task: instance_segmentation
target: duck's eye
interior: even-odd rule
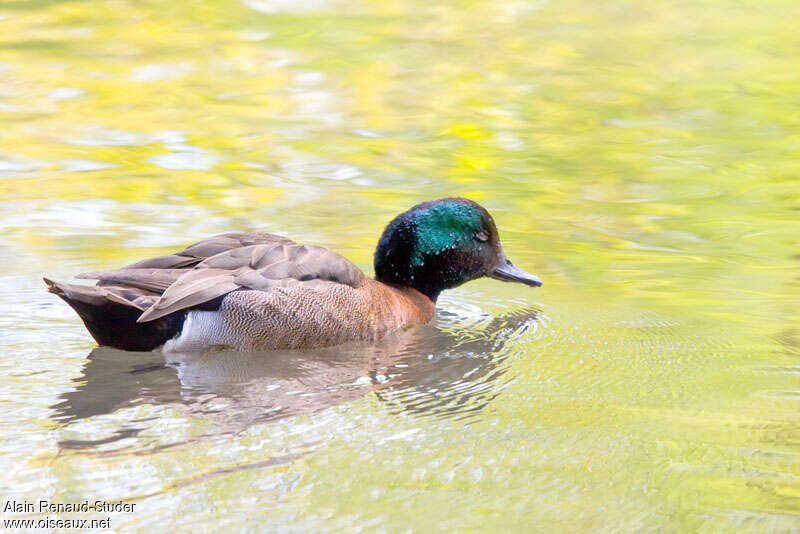
[[[489,240],[489,236],[486,232],[482,230],[475,235],[475,238],[479,241],[483,242],[487,242]]]

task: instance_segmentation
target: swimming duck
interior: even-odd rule
[[[493,218],[482,206],[465,198],[447,198],[418,204],[390,221],[380,238],[374,256],[375,278],[370,278],[348,260],[324,247],[298,244],[284,237],[263,233],[229,233],[211,237],[174,254],[147,259],[116,270],[82,273],[77,278],[98,280],[95,286],[62,283],[45,278],[50,291],[64,300],[76,311],[98,344],[125,350],[142,351],[195,352],[218,348],[245,351],[325,347],[352,341],[375,341],[397,329],[425,324],[435,316],[435,302],[442,291],[484,276],[541,287],[541,279],[514,266],[504,255]]]

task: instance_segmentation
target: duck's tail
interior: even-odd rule
[[[179,311],[149,322],[141,323],[136,322],[143,310],[109,289],[102,286],[87,286],[54,281],[45,277],[44,281],[48,286],[48,290],[58,296],[73,308],[83,321],[88,331],[99,345],[130,351],[149,351],[157,348],[179,333],[185,318],[185,312]]]

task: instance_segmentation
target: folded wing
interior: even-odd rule
[[[226,234],[197,243],[175,254],[145,260],[119,270],[84,273],[78,277],[99,280],[98,286],[107,287],[115,299],[130,300],[129,305],[142,309],[145,302],[149,305],[136,322],[148,322],[180,310],[194,307],[241,288],[266,291],[289,284],[319,280],[359,287],[365,278],[364,274],[348,260],[324,247],[297,244],[285,238],[268,234]],[[147,299],[133,297],[146,295]]]

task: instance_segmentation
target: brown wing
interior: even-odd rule
[[[258,244],[293,244],[293,241],[281,236],[265,233],[226,233],[203,240],[173,254],[147,259],[116,270],[92,272],[79,274],[76,278],[98,280],[97,287],[103,289],[98,293],[106,296],[109,300],[137,308],[144,311],[151,307],[165,290],[187,272],[206,259],[223,252]]]
[[[227,233],[215,236],[196,243],[174,254],[147,259],[127,266],[122,269],[142,269],[146,268],[165,269],[182,269],[191,268],[206,259],[223,252],[242,247],[261,244],[294,244],[292,240],[278,235],[265,233]]]
[[[362,284],[365,276],[356,266],[346,259],[324,247],[300,245],[289,242],[252,245],[233,249],[217,254],[201,262],[181,276],[165,290],[159,299],[139,318],[138,322],[150,321],[182,309],[198,305],[240,288],[265,291],[290,283],[323,280],[358,287]]]

